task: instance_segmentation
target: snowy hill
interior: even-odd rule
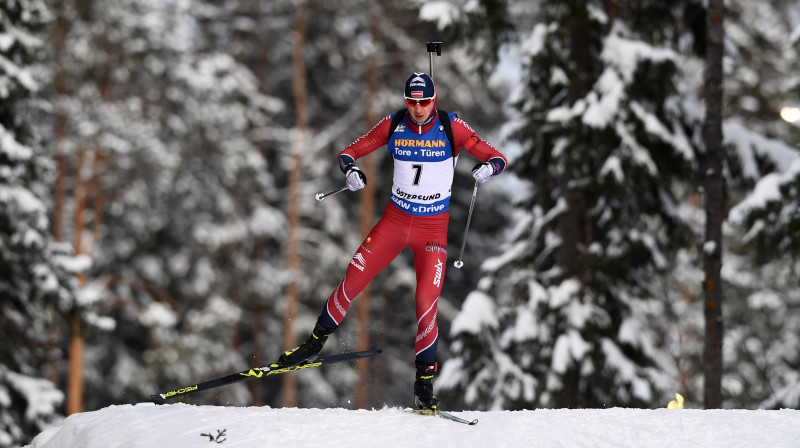
[[[730,410],[707,411],[699,410],[640,410],[636,409],[507,411],[499,412],[458,412],[459,416],[480,419],[478,426],[468,426],[437,418],[412,415],[397,408],[374,410],[267,408],[246,408],[195,406],[183,404],[158,405],[148,404],[114,406],[70,416],[61,426],[51,428],[38,435],[29,447],[36,448],[208,447],[221,445],[225,447],[421,447],[585,447],[589,448],[654,447],[787,448],[800,446],[800,410],[766,411]]]

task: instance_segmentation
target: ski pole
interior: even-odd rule
[[[315,195],[316,201],[320,201],[324,200],[324,198],[344,191],[348,190],[348,186],[346,186],[336,190],[326,193],[319,193]]]
[[[462,260],[466,242],[467,240],[467,234],[469,229],[471,218],[473,211],[478,188],[478,181],[476,180],[472,196],[467,219],[465,231],[458,260],[454,262],[454,266],[459,269],[464,265]]]

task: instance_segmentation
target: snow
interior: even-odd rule
[[[667,143],[679,153],[686,160],[690,162],[694,159],[693,149],[690,143],[684,134],[680,133],[674,133],[664,126],[657,116],[647,111],[642,105],[633,100],[630,105],[632,111],[645,126],[647,132],[659,138],[663,141]]]
[[[170,327],[177,323],[177,317],[170,307],[163,303],[159,302],[153,302],[148,305],[139,316],[140,321],[145,325],[149,327],[155,326]]]
[[[29,147],[18,142],[15,134],[4,127],[0,124],[0,153],[7,157],[13,161],[26,161],[33,156],[33,150]]]
[[[658,48],[641,41],[627,38],[623,36],[623,31],[620,26],[615,25],[614,29],[605,40],[601,59],[620,72],[625,83],[628,84],[632,80],[641,60],[647,60],[655,62],[660,62],[677,59],[677,55],[671,49]]]
[[[648,60],[656,63],[676,59],[675,53],[668,49],[662,49],[651,46],[640,41],[625,38],[623,27],[616,26],[605,40],[601,59],[608,65],[597,81],[594,90],[587,97],[588,103],[582,118],[584,124],[590,127],[599,128],[605,128],[620,113],[621,105],[625,99],[625,89],[630,83],[637,68],[642,60]],[[645,120],[649,132],[668,137],[668,131],[661,129],[656,129],[651,120]],[[637,115],[641,115],[645,112],[642,108]],[[548,118],[557,118],[552,115]]]
[[[605,161],[600,171],[600,176],[604,177],[608,175],[613,175],[616,182],[621,184],[624,180],[624,171],[622,167],[621,160],[619,157],[612,155]]]
[[[562,282],[559,285],[549,288],[550,296],[550,300],[549,304],[551,308],[558,308],[567,304],[580,293],[581,287],[580,283],[574,279],[569,279]]]
[[[4,186],[0,186],[0,203],[8,204],[23,213],[34,214],[46,210],[44,204],[28,189],[16,186]]]
[[[583,123],[590,127],[601,129],[606,127],[616,115],[620,108],[619,106],[622,101],[624,85],[616,72],[610,67],[601,75],[596,84],[597,92],[591,92],[588,96],[588,105],[583,116]],[[597,93],[600,94],[599,99]]]
[[[422,21],[436,22],[437,29],[441,30],[452,24],[458,19],[459,13],[457,6],[445,1],[431,1],[429,2],[425,2],[421,7],[419,17]]]
[[[785,308],[785,304],[781,295],[775,291],[768,289],[755,292],[748,297],[748,303],[750,308],[756,310],[764,308],[778,310],[782,310]]]
[[[79,274],[87,271],[92,265],[92,260],[91,256],[83,254],[85,255],[65,256],[58,256],[54,257],[55,262],[62,268],[68,272],[75,274]]]
[[[606,357],[608,365],[614,367],[619,373],[619,377],[622,381],[629,382],[631,386],[631,394],[638,399],[645,401],[649,401],[653,399],[653,392],[648,381],[642,378],[637,374],[639,367],[633,362],[622,352],[617,343],[605,337],[601,343],[603,352]]]
[[[582,360],[591,348],[590,344],[575,330],[572,329],[557,338],[553,351],[552,360],[552,370],[559,373],[564,373],[570,365],[572,360],[578,361]]]
[[[398,408],[369,410],[194,406],[185,404],[146,404],[112,406],[70,416],[59,426],[48,428],[32,441],[30,448],[111,448],[160,446],[175,448],[217,446],[231,447],[278,446],[314,447],[319,446],[346,446],[350,448],[383,446],[400,447],[432,446],[437,448],[454,447],[575,447],[608,448],[637,447],[769,448],[795,447],[800,439],[800,411],[794,410],[648,410],[615,408],[609,409],[502,411],[480,412],[470,411],[453,413],[467,419],[480,419],[477,426],[468,426],[436,418],[411,415]]]
[[[796,164],[800,155],[796,149],[778,140],[766,138],[754,132],[739,124],[729,122],[724,124],[723,131],[726,144],[733,145],[742,166],[743,175],[748,178],[757,179],[761,177],[757,164],[756,157],[761,157],[772,162],[778,172],[782,172],[789,168],[790,170],[798,168]]]
[[[764,208],[768,202],[779,201],[783,198],[780,189],[782,184],[791,182],[796,175],[800,172],[800,157],[790,162],[778,165],[787,169],[783,172],[771,173],[761,178],[749,195],[730,210],[729,217],[730,221],[735,224],[742,224],[750,212],[755,210]]]
[[[538,55],[545,47],[545,41],[548,30],[546,25],[542,24],[536,24],[529,36],[523,43],[521,47],[521,50],[523,54],[530,57]]]
[[[496,313],[493,299],[484,293],[479,291],[474,291],[467,296],[461,311],[453,321],[451,328],[451,335],[455,335],[462,333],[480,334],[486,328],[497,328],[499,324]]]
[[[15,392],[15,393],[23,396],[27,404],[25,412],[25,418],[30,421],[34,421],[41,416],[45,417],[52,414],[63,400],[63,394],[60,390],[56,389],[52,382],[45,379],[23,375],[9,370],[4,366],[0,365],[0,379],[4,379]],[[10,396],[8,391],[0,383],[0,405],[7,406],[10,404]]]

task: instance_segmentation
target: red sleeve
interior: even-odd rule
[[[463,120],[459,118],[455,118],[452,122],[453,137],[457,148],[462,148],[482,162],[487,162],[491,163],[494,169],[494,175],[498,174],[506,168],[508,163],[506,157],[486,141],[482,140],[480,136]]]
[[[353,159],[353,163],[360,158],[387,144],[390,134],[389,129],[391,125],[391,115],[387,115],[381,120],[368,132],[357,139],[339,153],[340,161],[343,155],[348,156]]]

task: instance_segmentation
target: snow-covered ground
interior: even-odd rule
[[[637,409],[502,411],[492,412],[457,412],[459,416],[480,419],[478,425],[469,426],[437,418],[409,414],[396,407],[374,410],[215,407],[180,404],[158,405],[147,404],[113,406],[71,416],[60,426],[51,428],[38,435],[29,447],[33,448],[198,447],[376,447],[460,447],[585,447],[589,448],[654,447],[795,448],[800,446],[800,410],[765,411],[741,410],[645,410]]]

